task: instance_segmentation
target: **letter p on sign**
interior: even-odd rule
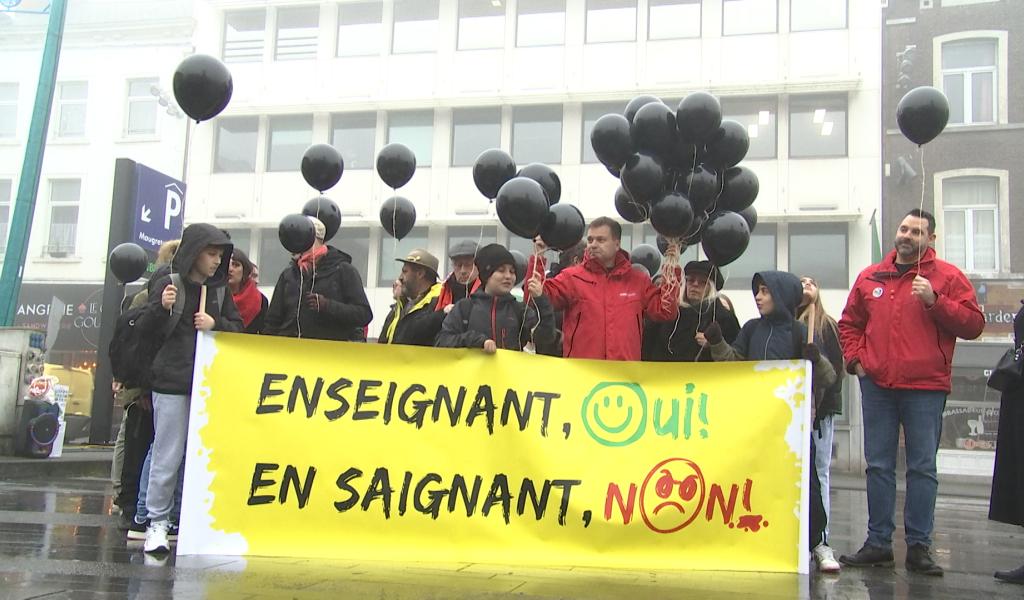
[[[182,199],[180,193],[173,187],[167,187],[166,204],[164,215],[164,229],[170,231],[172,218],[180,216],[182,208]]]

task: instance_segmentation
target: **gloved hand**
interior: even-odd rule
[[[802,355],[804,359],[808,360],[813,363],[815,363],[821,358],[821,353],[817,345],[811,343],[804,346]]]
[[[319,312],[326,309],[327,304],[327,298],[321,294],[317,293],[309,293],[306,297],[308,308],[317,312]]]
[[[720,325],[716,321],[712,321],[706,328],[704,332],[705,337],[709,344],[714,345],[719,343],[724,340]]]

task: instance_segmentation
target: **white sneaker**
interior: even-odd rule
[[[146,531],[146,537],[144,545],[144,552],[149,553],[166,553],[170,551],[170,546],[167,535],[169,527],[169,522],[165,520],[163,521],[151,522]]]
[[[841,565],[836,559],[832,548],[823,543],[813,549],[813,554],[818,566],[819,571],[825,573],[838,573],[841,569]]]

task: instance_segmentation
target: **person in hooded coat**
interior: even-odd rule
[[[242,319],[245,333],[258,334],[262,332],[265,325],[265,320],[269,305],[267,298],[261,293],[252,277],[254,265],[244,252],[236,248],[233,252],[230,263],[228,285]]]

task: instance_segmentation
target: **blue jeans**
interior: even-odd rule
[[[148,519],[147,504],[148,489],[152,452],[151,448],[146,456],[141,470],[136,515],[134,520],[138,523],[143,523]],[[178,478],[175,490],[173,507],[171,514],[171,522],[177,524],[180,520],[181,502],[183,485],[184,465],[183,463],[178,474]]]
[[[946,393],[942,391],[898,390],[879,387],[868,377],[861,377],[862,404],[869,518],[867,544],[890,549],[895,528],[894,519],[896,492],[896,480],[895,476],[900,426],[903,427],[907,463],[906,486],[907,490],[904,508],[904,527],[907,546],[920,544],[930,547],[934,521],[934,511],[938,484],[936,468],[936,457],[940,438]]]
[[[816,445],[815,460],[815,465],[821,488],[821,496],[826,518],[831,521],[830,506],[830,467],[834,436],[834,415],[829,415],[819,419],[819,427],[813,431],[812,435]],[[826,524],[825,534],[827,538],[831,530]]]

